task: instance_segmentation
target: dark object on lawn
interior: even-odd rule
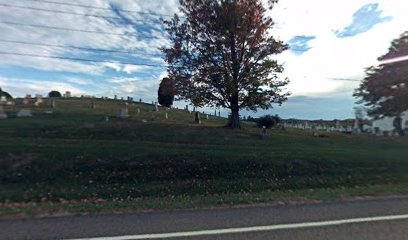
[[[266,115],[257,119],[256,123],[259,128],[265,127],[269,129],[270,128],[275,127],[280,121],[280,120],[279,116],[276,116]]]
[[[319,132],[314,132],[313,135],[315,137],[326,138],[330,136],[323,134],[321,134],[317,133]]]

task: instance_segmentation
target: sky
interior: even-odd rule
[[[132,97],[146,102],[157,101],[157,91],[160,80],[166,76],[165,63],[158,48],[169,43],[159,21],[159,17],[168,18],[178,11],[178,0],[74,0],[70,1],[54,0],[0,0],[0,88],[17,97],[22,97],[28,94],[39,94],[46,95],[50,90],[69,91],[76,96],[82,95]],[[271,33],[277,38],[289,44],[290,49],[275,57],[285,66],[284,76],[290,79],[290,84],[285,88],[293,94],[284,104],[265,111],[252,112],[242,111],[242,115],[258,116],[265,114],[277,114],[284,118],[319,119],[339,119],[352,118],[356,100],[351,96],[365,75],[364,68],[378,64],[377,58],[387,52],[391,41],[407,30],[408,15],[405,11],[408,6],[407,0],[354,0],[350,1],[332,0],[310,0],[306,1],[292,0],[281,0],[269,14],[274,18],[275,26]],[[79,59],[92,59],[100,62],[76,61]],[[184,106],[186,102],[177,102],[176,106]],[[225,116],[228,110],[221,110]],[[201,109],[207,111],[214,111],[211,109]]]

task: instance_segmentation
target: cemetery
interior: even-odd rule
[[[380,191],[391,194],[408,191],[408,142],[406,137],[374,137],[370,134],[352,134],[355,120],[339,121],[308,121],[291,119],[283,121],[284,128],[260,129],[252,122],[242,122],[242,129],[233,131],[225,127],[229,119],[220,117],[218,109],[210,114],[186,105],[186,109],[165,108],[155,103],[145,103],[138,99],[135,103],[133,99],[81,98],[60,98],[51,100],[40,96],[28,96],[22,99],[14,99],[15,105],[0,105],[0,112],[0,207],[0,215],[23,212],[51,211],[60,208],[70,211],[99,211],[132,207],[136,209],[226,205],[265,202],[284,197],[290,199],[324,199],[364,192],[368,194]],[[325,138],[314,138],[314,131],[324,132]],[[36,105],[40,98],[42,103]]]

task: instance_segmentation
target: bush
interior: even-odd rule
[[[159,86],[158,93],[158,101],[160,105],[167,107],[171,107],[173,104],[175,93],[175,88],[174,83],[171,79],[167,78],[163,78]]]
[[[280,120],[279,116],[275,115],[276,116],[266,115],[257,119],[256,122],[258,127],[261,128],[264,126],[267,128],[271,128],[276,126],[280,121]]]
[[[48,97],[51,98],[58,98],[62,97],[62,94],[58,91],[52,90],[54,91],[49,92]]]

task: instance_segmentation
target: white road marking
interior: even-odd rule
[[[219,229],[181,232],[160,233],[156,234],[150,234],[128,235],[124,236],[104,237],[72,239],[69,240],[129,240],[152,239],[161,239],[166,238],[187,237],[200,236],[217,235],[226,234],[241,233],[256,232],[289,229],[305,228],[320,227],[337,225],[358,223],[362,223],[382,221],[401,220],[408,219],[408,214],[400,215],[384,216],[361,218],[346,219],[326,221],[286,224],[259,226],[236,228]]]

